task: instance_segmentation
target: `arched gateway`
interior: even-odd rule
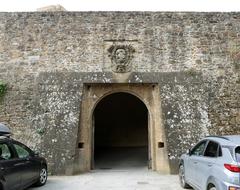
[[[158,86],[154,84],[136,84],[132,85],[126,84],[86,84],[84,88],[83,98],[81,108],[81,115],[76,154],[76,161],[74,165],[75,172],[85,172],[94,169],[106,169],[117,168],[117,169],[133,167],[147,167],[150,169],[166,173],[169,173],[169,166],[167,154],[167,145],[162,124],[162,119],[160,99]]]
[[[115,168],[144,167],[148,165],[150,158],[148,145],[148,111],[146,106],[140,99],[133,95],[129,93],[119,92],[108,95],[100,100],[97,105],[94,111],[94,129],[93,156],[94,160],[92,163],[92,168],[101,168],[99,169]]]

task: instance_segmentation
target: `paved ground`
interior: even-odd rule
[[[182,190],[179,184],[178,180],[178,176],[174,175],[162,175],[156,172],[151,171],[144,167],[144,168],[127,169],[119,170],[95,170],[89,173],[83,174],[76,176],[59,176],[61,177],[53,176],[49,177],[49,179],[46,185],[42,187],[38,188],[31,188],[27,190],[90,190]]]

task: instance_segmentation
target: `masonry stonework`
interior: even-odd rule
[[[0,98],[0,122],[6,123],[11,129],[15,138],[40,151],[42,155],[46,157],[49,163],[49,168],[52,174],[73,174],[69,169],[76,164],[76,153],[80,123],[85,84],[153,84],[158,86],[161,105],[162,130],[165,134],[168,159],[171,173],[176,173],[178,157],[198,140],[206,135],[240,134],[240,112],[240,13],[185,13],[137,12],[36,12],[34,13],[0,13],[0,80],[6,82],[8,87],[5,95]],[[112,65],[112,61],[108,51],[111,46],[126,47],[133,47],[130,67],[122,72],[114,72]]]

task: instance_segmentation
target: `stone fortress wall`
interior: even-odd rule
[[[38,150],[48,159],[51,174],[68,174],[67,168],[72,165],[75,153],[84,84],[89,83],[114,84],[121,83],[132,84],[153,83],[159,85],[164,130],[166,135],[171,172],[175,173],[179,156],[204,135],[240,134],[240,13],[203,13],[139,12],[36,12],[32,13],[0,13],[0,79],[8,84],[7,91],[0,101],[0,122],[6,123],[12,130],[15,138]],[[133,49],[130,68],[124,74],[113,69],[109,52],[109,48],[116,45],[123,47],[131,46]]]

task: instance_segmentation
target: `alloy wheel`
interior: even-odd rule
[[[41,184],[44,184],[46,182],[47,178],[47,172],[46,168],[42,168],[40,174],[40,180],[39,180]]]
[[[217,190],[216,187],[212,187],[208,190]]]

